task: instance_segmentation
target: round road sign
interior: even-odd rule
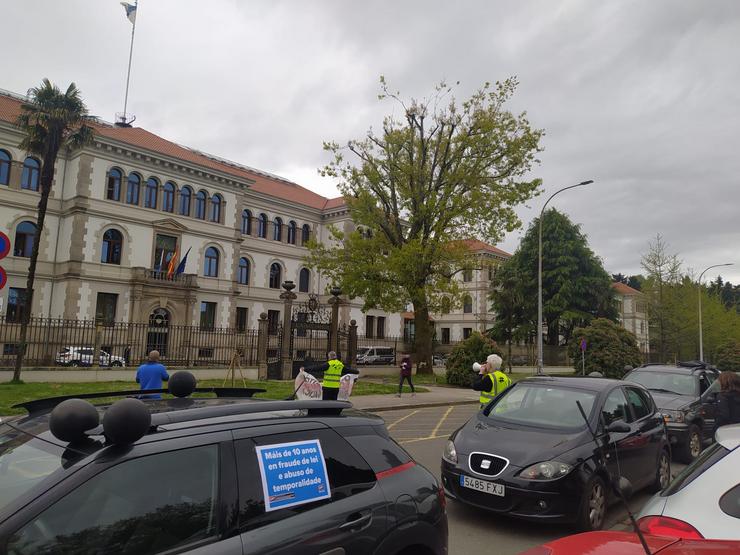
[[[2,290],[5,286],[7,282],[7,275],[5,271],[1,266],[0,268],[0,290]]]
[[[11,246],[10,240],[7,235],[0,231],[0,259],[4,258],[9,253],[10,249],[10,244]]]

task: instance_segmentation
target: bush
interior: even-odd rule
[[[713,358],[713,362],[716,367],[723,371],[740,371],[740,343],[734,339],[730,339],[717,347]]]
[[[592,321],[587,327],[575,329],[572,342],[569,346],[569,355],[573,358],[575,368],[579,375],[582,367],[580,344],[582,338],[586,338],[587,346],[585,357],[585,374],[596,371],[601,373],[606,377],[619,379],[623,377],[625,366],[638,367],[642,362],[642,356],[638,348],[635,335],[610,320],[599,318]]]
[[[497,354],[503,358],[503,355],[496,342],[489,338],[482,335],[478,332],[473,332],[469,338],[455,346],[447,359],[446,366],[446,379],[448,384],[456,385],[464,387],[471,387],[473,378],[475,374],[472,369],[473,362],[484,362],[489,354]]]

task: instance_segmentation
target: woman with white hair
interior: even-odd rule
[[[473,390],[481,392],[479,400],[482,408],[486,405],[498,395],[511,385],[511,380],[500,370],[503,362],[502,358],[496,354],[492,354],[487,357],[486,362],[482,364],[475,363],[472,368],[479,371],[479,375],[474,378],[472,386]]]

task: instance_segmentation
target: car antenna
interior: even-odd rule
[[[653,555],[642,532],[639,528],[627,501],[621,489],[610,476],[609,481],[611,487],[621,501],[628,514],[634,531],[639,538],[646,555]],[[599,443],[597,435],[592,429],[581,403],[577,399],[576,403],[585,422],[587,428],[595,443],[597,448],[601,453],[602,459],[606,461],[604,445]],[[603,415],[599,414],[599,420],[603,423]]]

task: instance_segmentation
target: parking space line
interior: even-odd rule
[[[449,407],[445,413],[439,421],[430,435],[430,438],[437,435],[438,430],[452,411],[454,407],[454,405]]]
[[[418,442],[422,441],[438,439],[447,437],[447,434],[442,434],[444,435],[431,436],[419,438],[413,438],[405,440],[401,440],[397,442],[402,445],[406,444]]]
[[[387,426],[387,430],[390,430],[395,426],[401,422],[412,416],[417,413],[420,412],[420,409],[416,410],[415,410],[409,414],[395,421],[391,424]]]

